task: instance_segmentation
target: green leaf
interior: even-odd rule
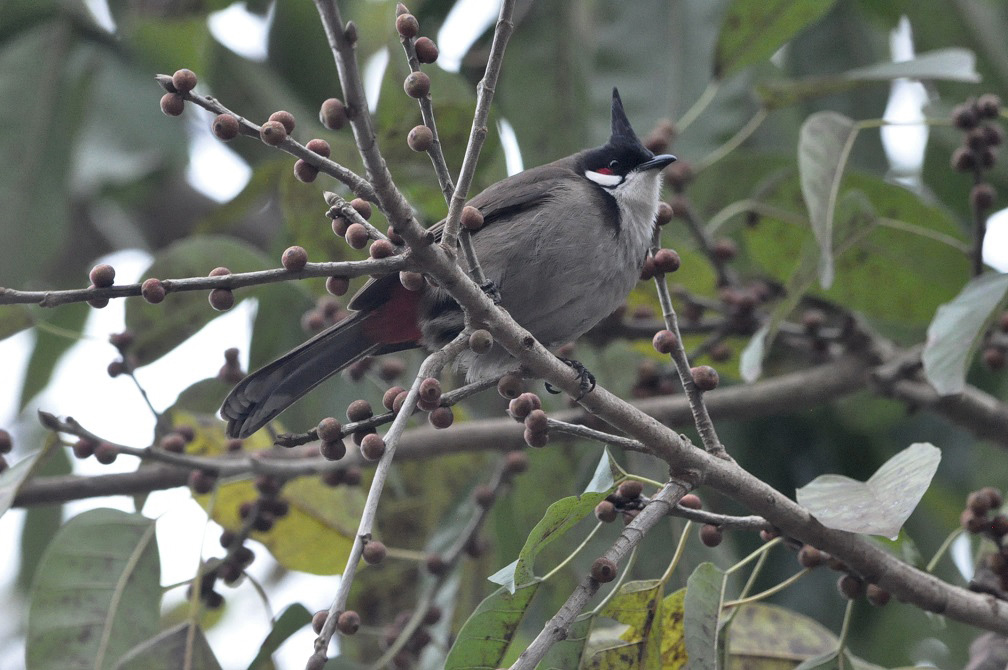
[[[718,632],[718,623],[726,576],[724,572],[712,563],[704,562],[695,569],[688,579],[684,607],[684,634],[690,669],[715,670],[717,666]]]
[[[59,443],[54,434],[50,434],[43,448],[23,458],[16,463],[0,473],[0,517],[7,512],[10,508],[20,489],[34,474],[44,461],[46,456],[50,450],[56,448]]]
[[[268,284],[252,289],[251,294],[258,299],[259,303],[250,344],[249,361],[250,368],[255,369],[268,363],[308,338],[301,325],[301,315],[313,307],[314,303],[303,282],[281,282]]]
[[[111,669],[126,652],[153,636],[157,630],[161,595],[159,559],[154,530],[155,522],[143,516],[109,509],[95,509],[69,520],[55,536],[41,561],[31,596],[26,647],[27,670],[55,668],[80,668]]]
[[[728,644],[728,651],[732,663],[742,664],[777,661],[789,668],[796,660],[805,659],[835,650],[838,640],[832,632],[813,619],[780,606],[763,603],[752,603],[741,606],[732,620]]]
[[[800,31],[820,18],[833,6],[836,0],[734,0],[728,8],[717,44],[714,68],[714,77],[723,79],[747,66],[766,60]]]
[[[33,325],[34,321],[31,311],[26,305],[19,304],[17,305],[6,305],[0,306],[0,340],[4,339]]]
[[[798,162],[802,193],[809,213],[812,229],[820,249],[819,277],[821,285],[828,290],[834,278],[833,259],[833,221],[840,184],[845,164],[857,130],[852,120],[836,112],[826,111],[812,114],[801,127],[798,146]]]
[[[841,670],[838,650],[832,650],[806,660],[796,666],[795,670]]]
[[[928,443],[915,443],[895,455],[885,463],[864,483],[839,475],[822,475],[796,491],[797,501],[827,527],[851,532],[880,535],[896,539],[903,524],[913,511],[930,484],[941,459],[941,450]]]
[[[29,401],[49,383],[54,369],[60,357],[79,340],[69,335],[79,335],[82,331],[90,309],[85,302],[62,306],[54,310],[47,310],[44,324],[36,323],[36,342],[30,358],[21,392],[19,409],[23,410]],[[45,308],[35,308],[36,313]]]
[[[183,17],[161,16],[154,18],[143,17],[138,13],[133,13],[123,29],[125,40],[130,44],[137,59],[149,70],[170,75],[179,68],[188,68],[200,75],[206,71],[207,53],[211,38],[205,16],[195,15]],[[161,95],[152,80],[150,91],[152,104]],[[205,94],[206,83],[199,82],[197,92]]]
[[[269,532],[253,532],[252,538],[266,546],[275,559],[285,568],[326,575],[342,569],[351,549],[363,503],[363,493],[358,488],[342,486],[333,488],[326,485],[317,477],[302,477],[288,483],[284,488],[284,498],[290,505],[290,513],[278,519]],[[215,493],[194,496],[195,501],[209,511],[213,519],[226,528],[237,531],[240,526],[239,508],[243,502],[254,500],[258,496],[253,481],[235,481],[221,485]],[[226,453],[226,441],[223,423],[215,417],[195,415],[174,407],[170,410],[173,426],[188,425],[194,429],[195,439],[186,446],[186,452],[193,455],[218,457]],[[247,453],[272,448],[272,439],[264,430],[244,439],[243,448]],[[325,552],[317,551],[320,545],[327,547]]]
[[[606,645],[593,655],[586,668],[619,668],[629,670],[641,670],[656,667],[661,658],[662,628],[660,624],[663,616],[661,608],[665,583],[660,580],[629,581],[621,586],[617,594],[611,598],[598,614],[610,618],[630,627],[621,637],[621,642]]]
[[[798,265],[785,285],[783,297],[778,301],[771,312],[769,321],[755,333],[740,358],[740,373],[747,382],[755,381],[761,373],[763,360],[770,351],[780,326],[798,305],[814,283],[817,265],[821,265],[821,248],[813,244],[805,244]],[[877,217],[866,195],[860,190],[853,189],[845,192],[838,202],[829,252],[838,258],[866,238],[876,224]]]
[[[954,300],[939,307],[928,329],[927,340],[922,356],[925,376],[940,395],[952,395],[964,391],[967,367],[989,324],[1004,304],[1008,290],[1008,274],[998,274],[988,273],[975,278],[968,283]]]
[[[684,621],[685,614],[684,610],[687,588],[681,588],[664,598],[661,607],[661,620],[660,625],[662,629],[661,648],[662,670],[677,670],[684,667],[688,659],[686,651]]]
[[[887,61],[833,75],[808,77],[799,79],[778,79],[759,82],[756,87],[757,93],[765,106],[772,109],[793,105],[805,99],[838,94],[868,83],[885,82],[901,78],[928,80],[978,82],[980,78],[974,69],[975,56],[972,51],[960,48],[948,48],[923,53],[910,60],[897,62]]]
[[[20,566],[17,577],[17,586],[20,593],[27,594],[31,589],[40,560],[48,545],[63,523],[64,506],[60,504],[28,506],[21,532],[19,550]],[[24,483],[38,477],[51,477],[71,474],[71,464],[67,449],[62,448],[62,442],[58,433],[45,431],[40,424],[37,428],[29,429],[27,436],[29,440],[43,442],[42,452],[32,467],[32,473]]]
[[[311,622],[313,614],[298,602],[286,608],[277,618],[273,628],[264,640],[256,657],[249,665],[248,670],[272,670],[273,666],[271,656],[288,638],[303,627]]]
[[[0,164],[0,210],[5,214],[4,243],[0,247],[0,286],[19,286],[29,277],[45,276],[48,281],[58,281],[66,277],[69,264],[64,256],[69,232],[69,176],[72,161],[68,159],[68,150],[73,147],[86,109],[92,100],[89,94],[90,71],[81,66],[87,61],[68,20],[56,20],[40,24],[11,36],[0,51],[0,96],[5,102],[0,111],[0,125],[13,130],[0,134],[0,155],[10,157]]]
[[[142,300],[131,300],[126,303],[125,326],[136,335],[131,351],[140,366],[145,365],[159,358],[195,333],[219,314],[209,306],[206,291],[187,291],[169,294],[163,304],[152,305]],[[223,266],[235,273],[263,269],[272,265],[264,255],[249,244],[231,238],[198,235],[183,239],[158,252],[144,276],[165,279],[207,275],[214,267]],[[236,296],[236,301],[261,289],[252,289],[247,292],[240,290]]]
[[[180,668],[192,668],[192,670],[220,670],[221,666],[209,644],[201,628],[187,623],[181,623],[136,646],[126,654],[116,666],[116,670],[176,670]]]
[[[770,333],[770,324],[768,323],[759,328],[753,335],[740,355],[739,366],[740,375],[745,382],[752,383],[760,377],[762,372],[762,364],[768,349],[768,340]]]
[[[946,48],[923,53],[910,60],[895,62],[884,62],[861,68],[857,68],[843,73],[844,78],[852,80],[877,81],[889,81],[899,78],[907,78],[923,80],[935,80],[977,83],[981,81],[981,76],[975,71],[976,57],[971,50],[960,48]]]
[[[612,456],[607,446],[606,447],[591,480],[584,490],[585,493],[596,493],[605,492],[607,495],[615,486],[617,479],[621,479],[627,475],[626,471],[622,469]]]
[[[516,588],[532,582],[535,578],[533,571],[533,562],[536,555],[549,544],[560,537],[583,519],[593,512],[595,506],[610,493],[612,489],[602,492],[590,493],[564,498],[552,504],[547,510],[542,519],[531,531],[512,571],[509,567],[488,578],[494,582],[500,584],[513,593]]]
[[[541,582],[532,582],[521,587],[512,593],[504,588],[498,589],[485,599],[481,603],[463,625],[445,661],[445,670],[474,670],[478,668],[495,668],[500,666],[509,645]]]

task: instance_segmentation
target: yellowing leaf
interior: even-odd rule
[[[290,512],[278,520],[269,532],[253,532],[252,538],[262,543],[280,564],[287,568],[321,575],[336,574],[345,567],[357,528],[364,501],[363,494],[358,488],[325,486],[318,477],[303,477],[285,484],[280,496],[289,502]],[[255,500],[258,495],[251,480],[221,484],[210,509],[211,494],[194,496],[195,500],[210,513],[214,520],[226,528],[237,530],[242,526],[238,510],[243,502]],[[226,439],[222,422],[176,410],[173,414],[174,424],[192,426],[197,437],[187,446],[187,453],[208,456],[218,456],[225,452]],[[246,439],[243,446],[246,451],[261,451],[273,447],[270,438],[261,432]]]

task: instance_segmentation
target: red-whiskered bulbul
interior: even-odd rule
[[[612,90],[611,137],[606,144],[511,176],[492,185],[468,202],[483,214],[485,225],[472,235],[472,242],[485,276],[499,291],[500,303],[511,316],[547,347],[556,347],[580,336],[621,305],[637,281],[651,241],[658,207],[661,169],[675,160],[670,154],[655,155],[640,142],[627,119],[617,89]],[[445,291],[426,284],[419,292],[405,289],[394,274],[370,280],[347,305],[354,313],[241,381],[226,398],[221,409],[230,436],[245,437],[258,430],[322,381],[365,356],[389,353],[421,346],[433,350],[454,339],[465,327],[461,307]],[[471,382],[517,369],[516,361],[497,344],[480,356],[466,349],[455,362]]]

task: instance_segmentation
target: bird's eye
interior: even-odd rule
[[[609,163],[608,168],[614,171],[619,167],[619,163],[617,160],[613,160]]]

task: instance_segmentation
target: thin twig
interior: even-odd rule
[[[476,537],[488,518],[492,505],[477,505],[475,512],[457,536],[452,546],[445,552],[440,555],[446,568],[428,582],[420,596],[410,618],[402,628],[395,640],[384,652],[381,657],[370,666],[370,670],[382,670],[388,667],[395,657],[409,641],[414,632],[420,627],[433,601],[433,596],[443,585],[460,559],[468,543]],[[495,498],[499,498],[505,491],[509,482],[506,472],[506,460],[501,458],[486,485],[495,491]]]
[[[649,454],[653,452],[638,441],[632,439],[593,429],[583,425],[575,424],[549,417],[547,417],[547,425],[549,430],[568,434],[578,437],[620,447],[625,449]]]
[[[697,387],[693,380],[690,365],[683,344],[676,313],[673,307],[664,274],[656,274],[654,280],[667,329],[675,335],[675,342],[670,355],[675,365],[690,405],[696,427],[707,452],[717,456],[725,456],[725,450],[719,439],[703,400],[703,394]],[[660,229],[655,230],[655,247],[660,237]]]
[[[426,152],[430,158],[441,189],[446,202],[450,202],[455,189],[443,152],[434,115],[430,93],[418,99],[424,125],[431,130],[433,139],[430,147]],[[412,72],[419,72],[421,68],[416,54],[414,38],[401,36],[401,43],[407,58],[408,64]]]
[[[361,214],[354,208],[342,197],[332,192],[324,191],[323,197],[327,204],[338,211],[339,215],[352,223],[357,223],[363,226],[368,232],[369,238],[373,240],[388,240],[387,236],[380,231],[361,216]]]
[[[501,6],[484,75],[477,88],[477,102],[469,139],[461,169],[449,207],[442,243],[442,247],[454,254],[458,239],[461,215],[474,174],[480,151],[488,133],[487,120],[502,65],[505,48],[514,28],[512,18],[516,0],[504,0]]]
[[[166,293],[189,291],[207,291],[219,288],[233,289],[305,278],[338,276],[347,278],[376,274],[387,274],[413,268],[410,261],[404,254],[386,258],[351,261],[309,263],[301,270],[294,272],[281,268],[208,277],[195,277],[160,280]],[[36,304],[42,307],[51,307],[94,299],[140,296],[142,283],[115,285],[105,288],[91,288],[45,291],[25,291],[0,287],[0,305],[13,304]]]
[[[600,583],[589,576],[585,576],[574,591],[557,613],[545,625],[540,633],[511,666],[511,670],[530,670],[536,667],[554,643],[566,637],[568,629],[575,618],[584,608],[588,601],[599,589]],[[602,556],[618,564],[624,558],[640,543],[647,532],[657,524],[689,489],[686,485],[673,481],[665,485],[650,502],[623,530],[612,546]]]
[[[734,516],[714,513],[685,507],[678,504],[670,514],[698,523],[715,525],[722,529],[759,530],[769,530],[774,527],[763,517],[754,515],[742,516]]]
[[[312,151],[289,136],[275,148],[301,159],[343,183],[358,196],[372,202],[377,202],[374,188],[363,178],[347,168],[326,157]],[[193,92],[179,94],[186,100],[216,114],[229,114],[239,121],[239,133],[251,137],[260,138],[261,126],[254,123],[230,110],[213,97],[199,95]],[[155,75],[158,82],[166,91],[175,92],[173,87],[169,88],[171,77],[167,75]]]
[[[376,468],[361,515],[355,539],[325,623],[315,642],[314,660],[324,661],[330,641],[335,632],[338,616],[345,608],[349,593],[364,546],[364,539],[371,536],[379,502],[401,435],[417,401],[421,382],[426,378],[438,374],[443,367],[468,345],[468,333],[462,333],[446,346],[428,356],[421,366],[398,415],[384,437],[385,451]]]

